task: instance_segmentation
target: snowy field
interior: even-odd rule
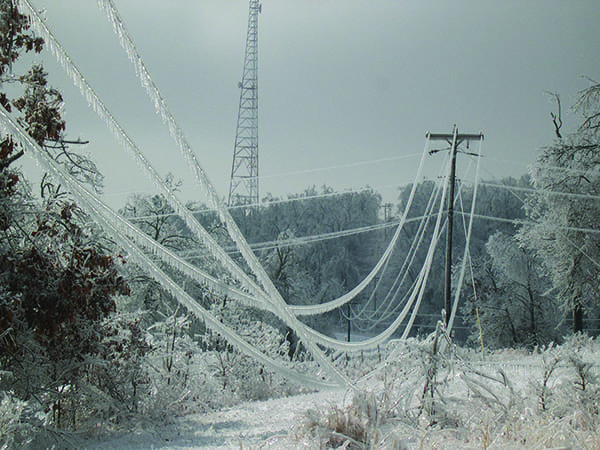
[[[259,448],[294,448],[300,444],[294,437],[298,421],[307,410],[333,403],[340,404],[344,401],[345,391],[328,391],[257,402],[244,403],[235,407],[206,414],[197,414],[175,419],[172,424],[156,428],[151,431],[141,430],[99,441],[88,441],[85,446],[91,449],[110,449],[117,448],[140,449],[208,449]]]
[[[595,341],[582,338],[572,340],[570,344],[529,353],[509,350],[485,355],[459,349],[449,349],[444,356],[434,358],[420,347],[407,346],[396,354],[396,361],[384,365],[371,377],[362,381],[356,390],[344,389],[299,395],[265,401],[250,402],[213,412],[170,419],[168,424],[151,426],[121,434],[79,442],[81,446],[93,449],[125,448],[136,449],[314,449],[327,448],[428,449],[600,449],[599,413],[600,383],[598,376],[599,345]]]

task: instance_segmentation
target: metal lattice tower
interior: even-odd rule
[[[240,96],[238,117],[228,200],[228,206],[258,204],[259,198],[258,173],[259,169],[258,160],[258,16],[261,11],[262,7],[258,0],[250,0],[248,28],[242,80],[239,85],[241,91]]]

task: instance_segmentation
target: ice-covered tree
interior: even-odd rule
[[[598,314],[598,304],[600,265],[600,136],[598,132],[598,110],[600,106],[599,85],[595,83],[582,92],[578,105],[583,115],[582,125],[574,132],[556,139],[553,144],[543,149],[532,171],[532,177],[536,192],[529,205],[529,215],[537,224],[525,228],[521,236],[522,241],[537,251],[551,274],[553,283],[565,310],[572,310],[573,332],[584,330],[584,312]]]
[[[193,239],[184,233],[185,227],[163,195],[159,194],[136,194],[129,198],[125,206],[120,210],[121,214],[136,224],[141,230],[147,234],[154,240],[166,247],[175,250],[181,250],[194,244]],[[169,173],[165,178],[165,183],[173,192],[177,192],[182,183],[175,180],[173,174]]]
[[[24,52],[34,51],[38,53],[42,51],[44,40],[35,36],[29,32],[30,25],[29,18],[25,15],[21,14],[15,4],[14,0],[0,0],[0,76],[4,76],[12,73],[12,65],[19,57]]]
[[[129,198],[125,206],[120,209],[120,213],[143,232],[163,246],[171,250],[179,252],[197,252],[200,246],[162,194],[135,194]],[[129,309],[141,308],[153,311],[152,315],[163,319],[172,315],[177,308],[177,302],[171,296],[166,294],[157,282],[137,267],[131,266],[129,269],[133,295],[130,301]],[[175,180],[173,174],[169,173],[165,178],[165,183],[172,191],[177,191],[181,183]],[[172,269],[165,265],[157,262],[167,271],[181,280],[181,276],[176,275]]]
[[[128,286],[119,271],[120,259],[106,253],[98,241],[96,232],[88,226],[81,210],[48,177],[42,201],[32,196],[14,164],[25,150],[18,146],[11,136],[3,136],[0,145],[0,380],[0,388],[52,412],[55,425],[74,424],[77,416],[76,398],[91,357],[98,353],[103,337],[102,322],[115,308],[114,295],[128,293]],[[0,94],[0,107],[13,116],[42,148],[55,158],[74,154],[67,150],[64,139],[65,123],[61,116],[62,99],[59,93],[47,85],[47,75],[39,65],[35,65],[24,75],[15,77],[13,65],[24,51],[41,51],[44,42],[29,31],[29,22],[12,1],[0,1],[0,75],[5,83],[16,83],[14,91],[23,85],[23,95],[12,101],[5,91]],[[68,169],[76,172],[77,160],[68,157],[62,161]]]
[[[481,331],[485,346],[492,348],[523,346],[531,348],[555,340],[559,334],[557,328],[560,321],[557,305],[552,298],[545,295],[550,285],[549,281],[538,259],[533,251],[520,245],[514,236],[498,232],[490,237],[485,247],[487,254],[476,259],[473,265],[473,277],[467,277],[466,285],[468,294],[463,310],[466,322],[471,325],[472,333],[469,339],[474,343],[478,341]]]

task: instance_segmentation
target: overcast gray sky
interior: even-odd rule
[[[460,131],[485,133],[481,174],[485,178],[524,174],[541,147],[552,142],[553,129],[549,114],[554,107],[545,91],[559,92],[564,108],[565,132],[576,127],[579,119],[568,111],[578,92],[590,84],[584,77],[600,78],[600,1],[592,0],[265,0],[259,20],[260,164],[261,196],[269,192],[278,195],[298,192],[310,185],[327,184],[338,190],[370,185],[381,191],[386,201],[395,200],[397,188],[383,188],[412,181],[421,154],[427,131],[449,133],[455,123]],[[117,5],[150,71],[218,192],[226,197],[231,166],[248,15],[248,0],[116,0]],[[31,0],[37,8],[44,9],[47,22],[91,84],[162,174],[172,171],[186,183],[186,198],[194,198],[195,188],[181,159],[135,76],[108,23],[93,0]],[[116,205],[127,192],[152,189],[138,169],[124,154],[49,55],[45,56],[53,84],[65,91],[67,130],[70,138],[80,136],[91,141],[89,148],[106,176],[106,200]],[[431,156],[430,176],[437,174],[436,156]],[[466,156],[458,165],[467,166]]]

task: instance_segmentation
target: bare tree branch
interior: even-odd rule
[[[562,119],[561,103],[559,94],[554,92],[546,91],[546,95],[547,94],[552,97],[552,99],[556,102],[557,106],[557,113],[551,112],[550,113],[554,127],[556,137],[562,140],[562,135],[560,131],[563,124]]]

